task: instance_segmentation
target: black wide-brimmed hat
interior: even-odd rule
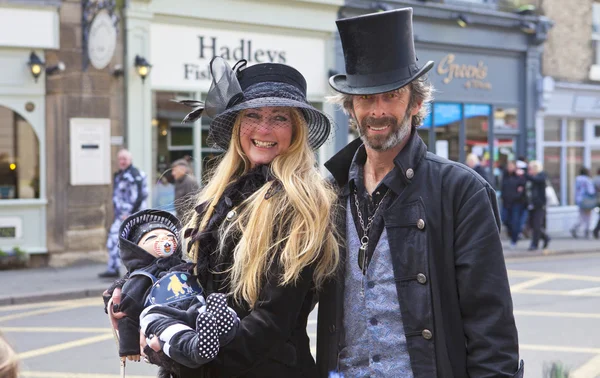
[[[342,19],[336,21],[340,36],[344,53],[346,73],[333,76],[329,79],[330,85],[337,91],[345,94],[358,95],[383,93],[401,88],[425,74],[433,67],[434,61],[429,61],[423,67],[418,67],[414,45],[412,15],[412,8],[404,8],[395,10]]]
[[[211,60],[210,67],[213,81],[204,102],[186,100],[178,102],[195,108],[185,117],[184,122],[195,121],[205,113],[213,119],[209,127],[209,140],[218,147],[226,150],[229,146],[232,136],[233,127],[240,111],[254,108],[273,107],[293,107],[300,111],[306,121],[308,129],[308,142],[311,148],[317,149],[329,138],[333,122],[329,116],[315,108],[307,100],[307,88],[306,81],[302,74],[291,66],[277,63],[264,63],[246,67],[246,60],[238,61],[232,69],[222,57],[216,57]]]

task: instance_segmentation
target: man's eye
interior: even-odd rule
[[[370,99],[371,96],[369,95],[364,95],[360,96],[360,98],[366,100],[366,99]]]
[[[393,92],[391,93],[389,93],[388,96],[389,98],[393,98],[397,97],[397,93]]]

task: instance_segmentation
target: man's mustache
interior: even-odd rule
[[[389,125],[393,127],[391,128],[396,128],[398,124],[398,121],[396,117],[392,116],[375,117],[371,116],[367,116],[363,118],[361,123],[363,127],[371,126],[372,127],[379,127]]]

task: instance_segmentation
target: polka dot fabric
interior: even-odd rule
[[[217,325],[219,331],[219,335],[224,335],[228,333],[233,328],[235,320],[234,316],[228,308],[227,303],[226,295],[219,293],[214,293],[209,295],[206,301],[206,311],[214,315]]]
[[[211,360],[215,358],[219,349],[219,334],[216,319],[211,313],[203,312],[197,318],[197,325],[196,330],[198,337],[198,352],[200,357]]]

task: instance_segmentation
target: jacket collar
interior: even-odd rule
[[[416,173],[416,169],[418,165],[427,152],[426,146],[419,136],[415,129],[413,128],[410,138],[405,146],[394,159],[394,164],[399,170],[399,178],[406,184],[410,184]],[[328,161],[324,165],[331,173],[336,182],[346,195],[348,190],[349,170],[353,159],[358,148],[363,144],[361,139],[357,138],[341,150]]]

